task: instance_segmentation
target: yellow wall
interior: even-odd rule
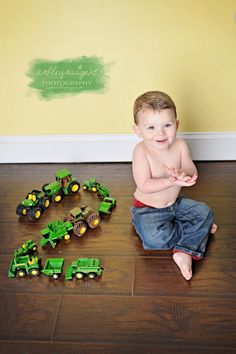
[[[176,103],[182,131],[235,131],[236,73],[236,0],[67,0],[7,0],[0,3],[0,49],[1,57],[0,104],[1,116],[0,135],[68,134],[109,133],[130,133],[132,122],[132,105],[136,96],[148,90],[156,89],[165,91],[170,94]],[[96,55],[103,58],[106,63],[115,62],[109,72],[110,79],[109,92],[102,94],[86,93],[49,101],[40,100],[28,87],[30,80],[26,75],[31,60],[38,58],[56,60],[84,56]]]

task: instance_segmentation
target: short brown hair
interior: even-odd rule
[[[135,100],[133,110],[134,120],[137,125],[137,116],[138,112],[146,108],[147,109],[151,109],[159,111],[161,111],[165,109],[171,109],[174,113],[176,118],[177,116],[176,107],[173,101],[170,97],[170,96],[163,92],[159,91],[149,91],[141,95]]]

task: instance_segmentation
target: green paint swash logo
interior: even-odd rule
[[[39,93],[40,98],[47,100],[55,98],[60,98],[86,92],[93,92],[102,93],[106,92],[109,80],[108,72],[112,64],[112,63],[105,64],[102,58],[94,56],[89,57],[84,56],[74,59],[69,59],[58,61],[54,61],[39,59],[33,60],[30,64],[30,70],[25,74],[33,80],[28,85]]]

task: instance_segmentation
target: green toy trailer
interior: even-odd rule
[[[48,208],[50,204],[50,199],[49,197],[44,194],[46,193],[36,190],[32,190],[32,192],[28,193],[23,201],[19,204],[18,205],[16,209],[16,214],[20,216],[26,216],[26,215],[32,220],[38,220],[42,214],[42,212]]]
[[[66,240],[70,239],[70,235],[69,232],[74,229],[73,228],[73,224],[72,223],[68,221],[65,222],[58,220],[55,221],[50,223],[46,225],[46,227],[40,231],[42,237],[40,241],[41,246],[43,247],[49,243],[54,249],[60,240],[64,238]]]
[[[51,277],[54,279],[58,279],[62,273],[64,260],[63,258],[48,258],[44,267],[41,271],[44,275]]]
[[[72,280],[73,277],[76,277],[77,279],[81,279],[85,276],[87,276],[91,279],[95,278],[97,276],[101,276],[102,274],[103,268],[101,267],[100,260],[95,258],[79,258],[75,261],[71,263],[71,265],[67,267],[65,278],[67,280]]]
[[[102,214],[107,214],[111,213],[112,209],[116,206],[116,202],[117,202],[115,198],[111,197],[105,197],[101,203],[100,203],[99,207],[98,212]]]
[[[87,206],[84,205],[80,207],[76,207],[69,211],[68,215],[64,218],[64,221],[68,221],[72,223],[74,225],[73,230],[74,234],[79,237],[84,235],[87,230],[88,227],[92,228],[96,228],[100,223],[100,217],[98,213],[96,212],[91,208]]]
[[[45,184],[42,188],[45,194],[49,197],[55,202],[59,202],[61,201],[63,196],[76,193],[80,190],[80,185],[78,181],[74,178],[72,176],[71,172],[67,169],[63,169],[58,171],[57,171],[55,175],[56,181],[49,184]]]
[[[103,185],[102,185],[94,178],[90,178],[90,179],[83,182],[83,188],[84,190],[88,190],[96,193],[103,198],[109,196],[109,189]]]

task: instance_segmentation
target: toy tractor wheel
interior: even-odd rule
[[[57,203],[61,202],[62,198],[62,194],[59,192],[57,193],[55,193],[52,198],[55,203]]]
[[[59,278],[59,274],[56,273],[52,275],[52,278],[56,280],[57,279]]]
[[[92,272],[88,274],[88,276],[90,279],[94,279],[96,276],[96,274]]]
[[[45,188],[47,187],[49,183],[47,183],[43,185],[42,188],[43,192],[46,192]]]
[[[22,204],[19,204],[16,209],[16,214],[20,216],[23,215],[24,217],[27,213],[27,210],[25,208]]]
[[[32,268],[29,272],[29,273],[32,277],[36,277],[39,276],[39,270],[36,268]]]
[[[42,197],[39,201],[39,206],[44,210],[45,210],[49,207],[50,203],[50,199],[47,197]]]
[[[68,240],[72,237],[68,234],[66,234],[64,237],[65,240]]]
[[[87,230],[87,225],[82,221],[78,221],[74,226],[73,231],[75,234],[75,235],[80,237],[84,235]]]
[[[75,181],[74,181],[70,184],[69,189],[69,193],[72,194],[77,193],[79,191],[80,187],[80,186],[79,182]]]
[[[91,189],[94,193],[97,192],[97,188],[96,187],[92,187]]]
[[[17,272],[17,276],[18,278],[22,278],[26,276],[26,271],[23,269],[19,269]]]
[[[37,207],[35,208],[31,208],[33,209],[29,210],[29,218],[32,220],[38,220],[41,216],[42,213],[41,208]]]
[[[88,189],[86,185],[83,185],[83,189],[86,190]]]
[[[81,272],[77,272],[75,275],[76,278],[78,279],[82,279],[84,276],[85,275]]]
[[[100,223],[100,217],[97,213],[93,212],[95,213],[91,213],[87,218],[87,220],[86,220],[90,228],[96,228]]]

